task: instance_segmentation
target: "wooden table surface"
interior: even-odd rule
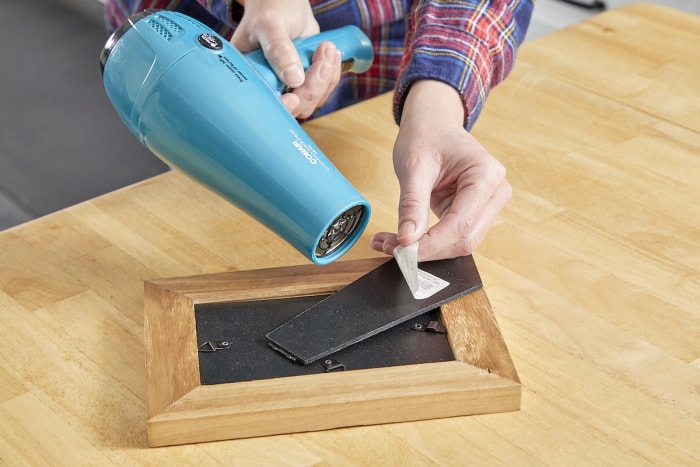
[[[700,459],[700,17],[650,5],[637,5],[601,14],[588,21],[523,45],[512,77],[494,91],[474,133],[507,167],[515,195],[474,257],[523,385],[521,411],[515,412],[161,448],[147,448],[143,332],[143,280],[307,263],[302,256],[230,205],[173,171],[0,233],[0,465],[220,464],[249,465],[368,464],[493,464],[699,465]],[[389,158],[396,129],[390,118],[390,96],[384,96],[308,124],[307,131],[375,207],[366,238],[343,259],[377,256],[367,246],[371,232],[395,229],[397,188]]]

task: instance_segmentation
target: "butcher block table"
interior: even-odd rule
[[[144,366],[144,280],[306,264],[305,258],[234,207],[173,171],[0,233],[0,464],[5,465],[397,465],[568,465],[700,465],[700,17],[657,6],[635,5],[606,13],[523,46],[511,78],[494,90],[473,134],[506,165],[515,194],[474,256],[490,301],[522,383],[521,411],[341,429],[149,449],[146,430],[146,382]],[[398,191],[390,160],[396,129],[390,114],[389,94],[307,124],[305,128],[340,169],[374,206],[373,217],[365,236],[342,261],[379,256],[368,248],[371,232],[395,229]]]

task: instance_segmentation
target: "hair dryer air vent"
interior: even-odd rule
[[[361,223],[365,210],[363,205],[356,205],[346,211],[335,219],[327,230],[321,237],[316,247],[315,253],[316,257],[320,258],[331,254],[352,237],[354,232]]]
[[[176,23],[170,19],[164,16],[158,15],[149,17],[147,23],[168,40],[172,39],[172,33],[179,33],[184,30]]]

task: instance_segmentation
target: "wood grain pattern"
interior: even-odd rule
[[[448,338],[456,359],[468,363],[488,372],[493,373],[515,382],[520,382],[517,372],[514,366],[485,291],[482,287],[463,299],[453,301],[441,306],[441,318],[447,329],[460,329],[464,332],[448,332]]]
[[[483,292],[465,295],[441,307],[441,313],[455,357],[454,361],[311,375],[212,385],[200,385],[195,324],[195,303],[255,301],[332,293],[390,259],[386,257],[335,263],[321,268],[311,265],[253,270],[148,281],[145,285],[145,330],[148,437],[151,447],[321,430],[341,427],[410,421],[519,410],[521,397],[520,383],[489,304]]]
[[[154,287],[147,282],[145,287],[144,302],[145,318],[144,322],[146,365],[146,387],[159,389],[147,391],[147,416],[150,418],[171,406],[175,402],[200,385],[200,379],[193,302],[191,298],[167,290]],[[168,358],[156,358],[167,352]]]
[[[700,81],[700,18],[655,5],[639,4],[603,13],[583,23],[524,44],[510,79],[494,89],[473,133],[505,165],[515,193],[475,255],[488,297],[522,383],[522,404],[520,412],[391,424],[148,449],[144,327],[144,280],[307,264],[302,256],[228,204],[174,171],[0,233],[0,463],[11,465],[368,465],[700,465],[700,204]],[[390,117],[391,96],[386,95],[304,125],[309,134],[373,205],[373,215],[366,235],[344,259],[383,258],[367,246],[371,232],[396,229],[398,189],[390,160],[396,129]]]
[[[149,442],[154,446],[231,439],[320,430],[342,427],[492,413],[519,410],[520,385],[459,362],[444,362],[439,364],[422,365],[305,376],[302,385],[294,378],[208,386],[200,386],[172,405],[169,410],[148,420]],[[368,381],[373,382],[368,392]]]

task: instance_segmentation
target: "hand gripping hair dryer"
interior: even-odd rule
[[[243,55],[210,28],[184,14],[168,11],[147,10],[129,18],[108,40],[100,56],[103,81],[108,96],[123,122],[145,146],[161,159],[241,208],[284,239],[316,264],[328,264],[341,256],[357,241],[369,220],[371,206],[330,162],[281,103],[279,96],[284,87],[259,51]],[[364,72],[373,60],[373,48],[367,37],[356,27],[348,26],[294,42],[305,67],[309,67],[314,50],[322,41],[330,40],[342,51],[343,71]]]

